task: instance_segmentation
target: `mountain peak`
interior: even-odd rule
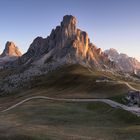
[[[62,26],[67,27],[70,25],[72,26],[76,26],[77,22],[77,21],[76,17],[75,17],[71,15],[66,15],[63,17],[63,21],[61,23]]]
[[[116,49],[112,48],[109,49],[104,51],[106,55],[107,54],[109,57],[113,58],[115,58],[119,57],[120,54],[119,53]]]
[[[110,48],[109,50],[111,51],[118,52],[115,48]]]
[[[1,55],[2,57],[7,56],[11,56],[9,57],[15,56],[13,57],[18,57],[22,55],[18,48],[14,43],[15,42],[9,41],[7,41],[5,47],[5,48],[2,54]]]

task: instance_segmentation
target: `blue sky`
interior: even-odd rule
[[[5,46],[6,41],[14,41],[17,45],[22,51],[22,52],[26,52],[33,39],[38,36],[47,37],[50,33],[52,29],[59,25],[64,15],[69,14],[76,16],[78,23],[78,27],[88,32],[91,41],[99,47],[103,49],[114,48],[121,52],[126,53],[131,56],[135,57],[140,60],[140,0],[0,0],[0,53],[4,48],[4,44]]]

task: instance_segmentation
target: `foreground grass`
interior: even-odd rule
[[[102,139],[105,140],[121,140],[125,139],[130,140],[139,140],[140,135],[139,130],[140,132],[140,119],[134,115],[128,112],[118,109],[114,109],[107,105],[102,103],[72,103],[56,102],[37,99],[28,102],[18,107],[13,110],[0,114],[0,139],[5,140],[18,140],[16,139],[25,140],[82,140],[89,140],[87,139],[98,140]]]

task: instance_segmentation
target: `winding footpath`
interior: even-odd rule
[[[130,107],[120,103],[114,101],[109,99],[73,99],[57,98],[53,98],[45,96],[32,96],[34,97],[30,97],[21,101],[18,103],[2,111],[3,112],[5,112],[13,109],[24,103],[34,99],[43,99],[55,101],[59,101],[70,102],[81,102],[79,103],[88,102],[100,102],[105,103],[109,105],[114,108],[119,108],[130,112],[138,116],[140,116],[140,108],[138,107]],[[134,88],[126,82],[119,82],[122,83],[126,84],[131,90],[139,91],[138,90]]]
[[[127,82],[123,82],[119,81],[118,83],[124,84],[129,88],[134,91],[139,91],[139,90],[133,87],[128,83]]]

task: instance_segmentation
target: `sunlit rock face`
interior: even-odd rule
[[[105,65],[110,67],[111,65],[110,61],[104,53],[94,45],[90,42],[89,38],[87,33],[77,28],[77,19],[71,15],[68,15],[64,16],[62,21],[60,25],[53,29],[51,33],[47,38],[37,37],[30,46],[27,52],[20,59],[19,63],[20,65],[30,63],[36,64],[34,63],[43,57],[44,63],[48,61],[46,60],[51,58],[54,61],[58,61],[65,60],[67,64],[68,63],[80,63],[85,64],[91,66],[96,66],[97,68],[101,68],[105,66]],[[43,64],[42,60],[40,64]],[[48,57],[47,53],[48,54],[50,55]]]
[[[134,58],[128,56],[128,55],[120,53],[118,53],[118,51],[112,48],[110,49],[105,51],[105,55],[106,53],[110,59],[115,62],[118,67],[119,67],[121,71],[126,72],[133,72],[131,73],[135,72],[134,73],[140,70],[140,62]]]
[[[12,42],[10,42],[8,41],[5,46],[5,48],[2,54],[1,53],[1,57],[9,56],[10,57],[20,57],[22,55],[17,46]]]
[[[5,46],[5,48],[1,55],[0,56],[0,69],[2,69],[10,66],[9,65],[9,64],[14,61],[15,61],[22,55],[17,46],[12,42],[8,41]]]

